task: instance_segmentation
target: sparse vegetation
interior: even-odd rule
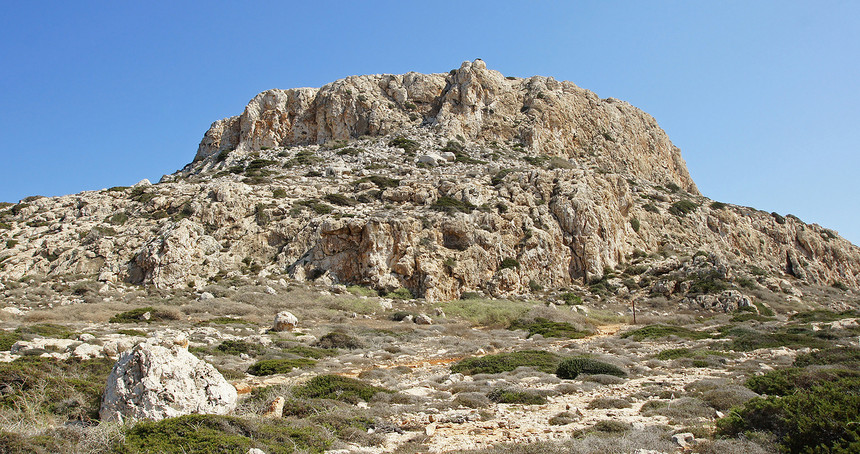
[[[683,199],[674,203],[673,203],[669,209],[669,212],[674,215],[681,217],[691,213],[699,207],[696,203],[686,199]]]
[[[687,339],[703,339],[711,337],[708,333],[692,330],[678,326],[668,325],[661,325],[651,325],[625,332],[621,334],[621,338],[631,338],[638,341],[649,339],[657,339],[670,336],[674,336]]]
[[[531,321],[516,320],[510,325],[509,329],[514,330],[524,330],[529,333],[527,337],[531,337],[536,334],[540,334],[544,337],[553,337],[577,339],[587,336],[589,332],[580,330],[569,323],[565,322],[558,322],[539,317]]]
[[[470,213],[478,207],[468,202],[463,201],[446,196],[442,196],[437,199],[437,201],[431,205],[431,209],[451,214],[458,212]]]
[[[451,366],[452,372],[469,375],[480,374],[495,374],[513,370],[519,367],[531,367],[546,373],[551,373],[555,372],[561,359],[558,355],[546,351],[527,350],[523,351],[488,355],[481,357],[464,359]]]
[[[293,394],[298,397],[329,399],[338,400],[351,403],[357,403],[359,400],[368,401],[376,394],[381,392],[388,393],[393,393],[393,391],[383,388],[370,385],[362,381],[337,375],[321,375],[313,378],[303,385],[293,389]]]
[[[559,378],[566,379],[574,379],[581,374],[602,374],[623,377],[627,375],[623,370],[614,365],[586,357],[576,357],[565,359],[559,363],[555,373]]]
[[[271,359],[258,361],[248,368],[248,374],[260,376],[289,373],[296,368],[305,368],[314,366],[317,361],[307,358],[298,358],[294,359]]]

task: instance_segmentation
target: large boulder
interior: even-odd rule
[[[226,414],[235,409],[237,402],[237,390],[211,365],[197,358],[180,345],[175,345],[170,348],[150,343],[142,343],[122,354],[109,375],[100,410],[100,420],[105,421],[122,421],[146,419],[155,420],[195,413],[210,414]]]
[[[285,331],[292,331],[298,324],[298,319],[291,313],[287,311],[281,311],[276,315],[274,320],[273,325],[272,331],[278,332]]]

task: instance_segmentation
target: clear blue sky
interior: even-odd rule
[[[15,201],[29,195],[57,195],[134,183],[145,177],[155,181],[191,162],[202,135],[213,120],[238,114],[256,93],[271,88],[320,86],[344,76],[369,73],[446,72],[468,59],[483,58],[490,68],[515,76],[544,75],[571,81],[602,96],[623,99],[653,115],[681,150],[702,193],[714,199],[797,216],[836,230],[856,244],[860,242],[860,195],[858,188],[860,113],[860,1],[691,1],[475,2],[462,0],[425,2],[181,2],[5,2],[0,24],[0,200]]]

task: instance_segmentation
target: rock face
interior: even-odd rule
[[[474,60],[447,74],[420,74],[351,76],[318,89],[302,88],[286,90],[273,89],[259,94],[250,102],[241,115],[214,122],[201,141],[195,160],[202,160],[226,150],[253,151],[261,149],[325,143],[331,140],[347,140],[366,135],[377,136],[395,133],[419,121],[444,137],[464,137],[466,141],[484,144],[514,142],[525,148],[549,155],[576,158],[585,154],[599,152],[598,162],[605,170],[617,173],[635,173],[654,182],[677,184],[690,193],[698,193],[680,153],[651,116],[622,101],[610,98],[602,100],[593,93],[566,81],[560,82],[550,77],[506,78],[498,71],[488,70],[483,60]]]
[[[500,297],[581,284],[599,285],[609,293],[622,294],[641,287],[663,295],[695,298],[704,288],[716,295],[730,287],[706,286],[709,279],[791,289],[802,283],[860,288],[860,250],[831,230],[787,216],[712,201],[699,194],[678,151],[652,117],[626,103],[598,96],[573,84],[544,77],[506,78],[476,59],[447,74],[370,75],[350,77],[316,89],[269,90],[256,96],[240,115],[214,123],[201,142],[195,161],[159,182],[51,198],[31,198],[0,210],[0,279],[16,280],[26,275],[87,275],[105,282],[120,280],[163,288],[202,288],[225,277],[262,275],[315,281],[321,284],[359,284],[387,292],[402,288],[429,300],[450,300],[476,290]],[[620,266],[650,256],[647,273],[625,280],[612,276]],[[729,310],[744,303],[742,298],[710,296],[690,303]]]
[[[195,413],[212,414],[226,414],[235,409],[237,401],[237,391],[214,367],[190,354],[186,348],[176,345],[169,348],[149,343],[141,343],[121,355],[108,378],[100,411],[100,420],[105,421],[121,421],[148,419],[155,420]]]

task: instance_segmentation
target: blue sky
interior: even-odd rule
[[[797,216],[836,230],[855,243],[860,243],[860,200],[857,180],[860,158],[856,137],[860,124],[860,1],[755,1],[411,2],[62,2],[6,2],[0,24],[0,201],[16,201],[28,195],[57,195],[134,183],[145,177],[155,181],[191,162],[202,135],[213,120],[238,114],[255,94],[266,89],[322,85],[347,75],[373,73],[446,72],[468,59],[483,58],[490,68],[515,76],[544,75],[571,81],[602,96],[623,99],[653,115],[681,150],[702,193],[714,199]]]

